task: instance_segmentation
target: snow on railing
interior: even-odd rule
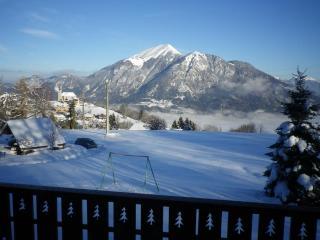
[[[42,240],[61,239],[65,240],[76,239],[106,239],[129,240],[138,238],[144,240],[171,239],[169,240],[218,239],[282,239],[286,231],[287,239],[312,240],[317,239],[317,221],[320,217],[320,209],[264,204],[176,197],[88,190],[8,184],[0,184],[0,239],[35,239]]]

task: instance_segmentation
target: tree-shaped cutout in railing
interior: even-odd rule
[[[113,233],[114,239],[124,239],[133,240],[137,235],[142,240],[152,239],[157,240],[165,238],[176,240],[195,239],[199,240],[214,239],[221,239],[222,212],[228,213],[228,233],[225,237],[232,240],[236,239],[247,240],[252,238],[252,223],[258,224],[258,240],[283,239],[283,227],[286,217],[291,217],[290,232],[290,240],[312,240],[316,239],[317,226],[320,210],[315,208],[307,208],[249,203],[231,202],[148,195],[115,193],[83,190],[72,190],[57,188],[40,189],[24,187],[4,187],[0,185],[0,238],[9,240],[11,235],[15,234],[15,240],[26,239],[34,239],[36,233],[39,240],[56,240],[58,231],[62,232],[62,239],[80,239],[87,234],[87,240],[104,239],[109,233]],[[137,218],[140,222],[141,228],[137,228]],[[254,219],[252,214],[258,214],[258,218]],[[166,231],[165,224],[169,225]],[[57,219],[60,211],[61,217]]]
[[[149,225],[153,225],[155,222],[154,214],[153,209],[150,209],[149,212],[147,222]]]
[[[209,213],[207,219],[206,223],[206,227],[209,231],[213,230],[214,227],[212,215],[213,214]]]

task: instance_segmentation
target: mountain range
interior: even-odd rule
[[[147,106],[155,108],[175,108],[184,107],[207,112],[222,108],[243,111],[254,111],[260,109],[268,111],[278,111],[280,107],[279,101],[285,100],[287,90],[292,85],[290,81],[285,82],[257,69],[249,63],[238,61],[227,61],[212,54],[207,54],[195,51],[184,55],[169,44],[164,44],[149,49],[105,67],[86,77],[80,77],[70,74],[55,75],[44,79],[49,82],[52,89],[56,89],[58,84],[66,91],[73,91],[79,95],[84,95],[88,101],[98,104],[103,104],[105,95],[105,80],[109,82],[110,103],[115,104],[120,104],[124,103]],[[316,81],[309,81],[315,89],[315,84],[320,94],[320,84]],[[41,77],[31,76],[30,81]]]

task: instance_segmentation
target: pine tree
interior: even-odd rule
[[[319,127],[315,125],[312,121],[317,114],[318,106],[311,103],[311,93],[305,86],[306,75],[298,69],[296,74],[294,74],[295,82],[295,89],[289,91],[289,102],[283,103],[283,113],[289,117],[290,121],[282,123],[276,130],[279,136],[277,142],[270,147],[273,151],[266,154],[272,158],[273,162],[264,173],[268,178],[265,188],[267,195],[277,197],[284,203],[292,202],[301,205],[314,205],[319,206],[320,202],[320,148]]]
[[[75,102],[73,101],[72,100],[69,104],[69,127],[70,129],[74,129],[76,126],[76,117],[75,106]]]
[[[174,120],[171,127],[173,129],[178,129],[179,128],[176,120]]]
[[[139,109],[138,120],[142,120],[144,117],[145,113],[143,109],[142,108],[140,110]]]
[[[166,121],[163,119],[156,116],[151,116],[148,121],[148,123],[151,131],[152,130],[165,130],[167,125],[166,126]]]
[[[184,121],[182,117],[180,117],[178,121],[178,126],[180,129],[184,129]]]
[[[109,114],[109,119],[110,129],[113,130],[117,130],[119,127],[119,125],[114,113],[110,115]]]
[[[197,127],[195,123],[191,121],[190,123],[191,125],[191,130],[194,131],[198,128]]]
[[[192,129],[191,126],[191,122],[187,117],[184,122],[184,125],[183,130],[187,130],[188,131]]]

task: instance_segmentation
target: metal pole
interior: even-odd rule
[[[106,98],[106,137],[109,133],[109,102],[108,89],[108,85],[109,83],[107,79],[105,78],[107,77],[104,78],[105,82],[105,86]]]
[[[85,128],[85,124],[84,109],[84,92],[82,92],[82,126],[83,130]]]
[[[154,174],[153,169],[151,165],[151,163],[149,157],[147,157],[147,161],[149,164],[150,169],[155,183],[157,188],[158,192],[160,191],[159,187]]]

